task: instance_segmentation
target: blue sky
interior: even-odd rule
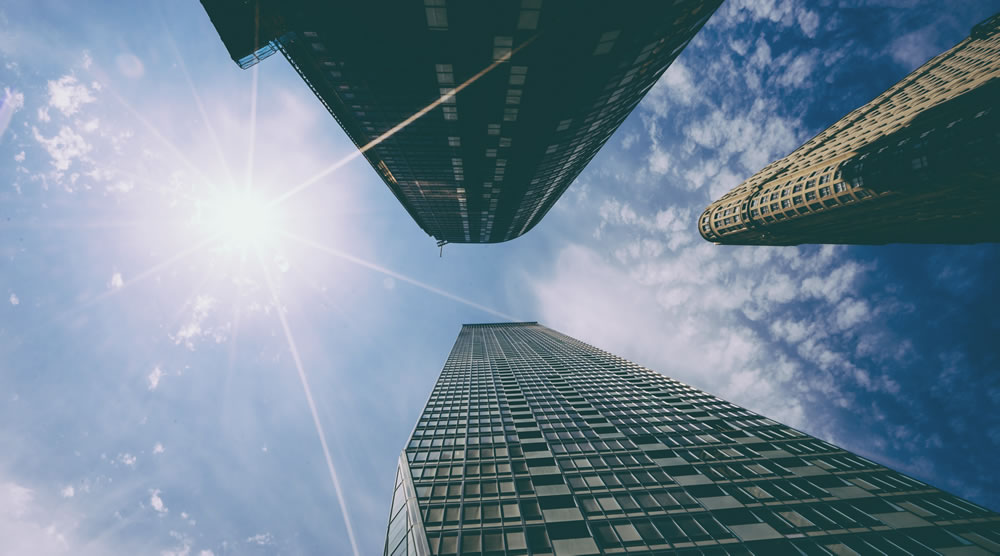
[[[356,159],[279,205],[276,224],[291,234],[259,237],[248,250],[237,236],[205,244],[219,195],[245,183],[261,198],[273,198],[354,152],[351,143],[285,61],[277,56],[246,72],[234,66],[198,2],[84,5],[80,3],[0,4],[0,445],[0,538],[10,554],[150,554],[352,553],[380,551],[397,458],[463,322],[533,319],[990,507],[1000,510],[1000,436],[998,355],[1000,250],[996,245],[757,248],[713,246],[697,236],[694,220],[707,203],[965,36],[973,24],[1000,9],[1000,1],[726,2],[538,227],[522,238],[500,245],[448,245],[442,257],[364,161]],[[332,466],[328,466],[315,423],[320,423]]]

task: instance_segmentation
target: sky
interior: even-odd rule
[[[382,548],[397,460],[463,323],[532,319],[995,510],[1000,509],[1000,417],[998,245],[727,247],[708,244],[696,233],[695,220],[708,203],[967,35],[971,26],[1000,9],[1000,1],[731,0],[721,7],[539,225],[520,239],[497,245],[447,245],[442,255],[361,157],[328,171],[356,149],[280,54],[245,72],[233,64],[199,2],[0,2],[0,469],[0,554],[374,554]],[[234,201],[269,226],[216,225]],[[313,183],[275,206],[266,202],[313,178]]]

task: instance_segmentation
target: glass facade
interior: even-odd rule
[[[699,231],[706,240],[724,244],[763,245],[790,245],[808,243],[882,244],[887,243],[971,243],[1000,241],[1000,198],[996,185],[1000,178],[1000,163],[994,153],[1000,151],[1000,106],[1000,13],[975,26],[967,39],[932,59],[867,104],[855,110],[781,160],[772,163],[709,206],[698,220]]]
[[[201,0],[234,59],[245,66],[258,59],[249,55],[273,43],[290,61],[420,227],[441,242],[496,243],[519,237],[538,223],[717,8],[721,0],[646,1],[546,0],[461,1],[451,0],[371,0],[350,3],[313,0]]]
[[[655,554],[721,555],[728,554],[889,554],[966,555],[1000,553],[1000,515],[820,440],[535,323],[464,325],[401,458],[384,554],[510,554],[514,555]]]

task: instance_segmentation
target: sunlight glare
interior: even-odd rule
[[[270,203],[266,199],[252,191],[236,191],[232,190],[220,194],[211,199],[200,204],[199,219],[209,234],[219,236],[223,244],[243,250],[250,247],[257,248],[275,241],[277,237],[277,231],[280,227],[279,208]]]

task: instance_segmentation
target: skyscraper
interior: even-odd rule
[[[538,223],[715,10],[722,0],[677,0],[673,1],[517,0],[468,1],[440,0],[329,2],[317,0],[201,0],[234,60],[245,68],[280,50],[351,138],[418,225],[441,242],[496,243],[519,237]],[[399,125],[430,106],[431,110],[399,129]]]
[[[810,243],[882,244],[887,243],[968,243],[1000,241],[1000,125],[1000,37],[1000,13],[975,26],[967,39],[932,59],[867,104],[855,110],[781,160],[773,162],[708,207],[698,220],[699,231],[706,240],[724,244],[783,245]]]
[[[1000,516],[818,439],[534,323],[464,325],[399,462],[384,554],[461,554],[570,555],[607,554],[907,554],[966,555],[1000,553]]]

